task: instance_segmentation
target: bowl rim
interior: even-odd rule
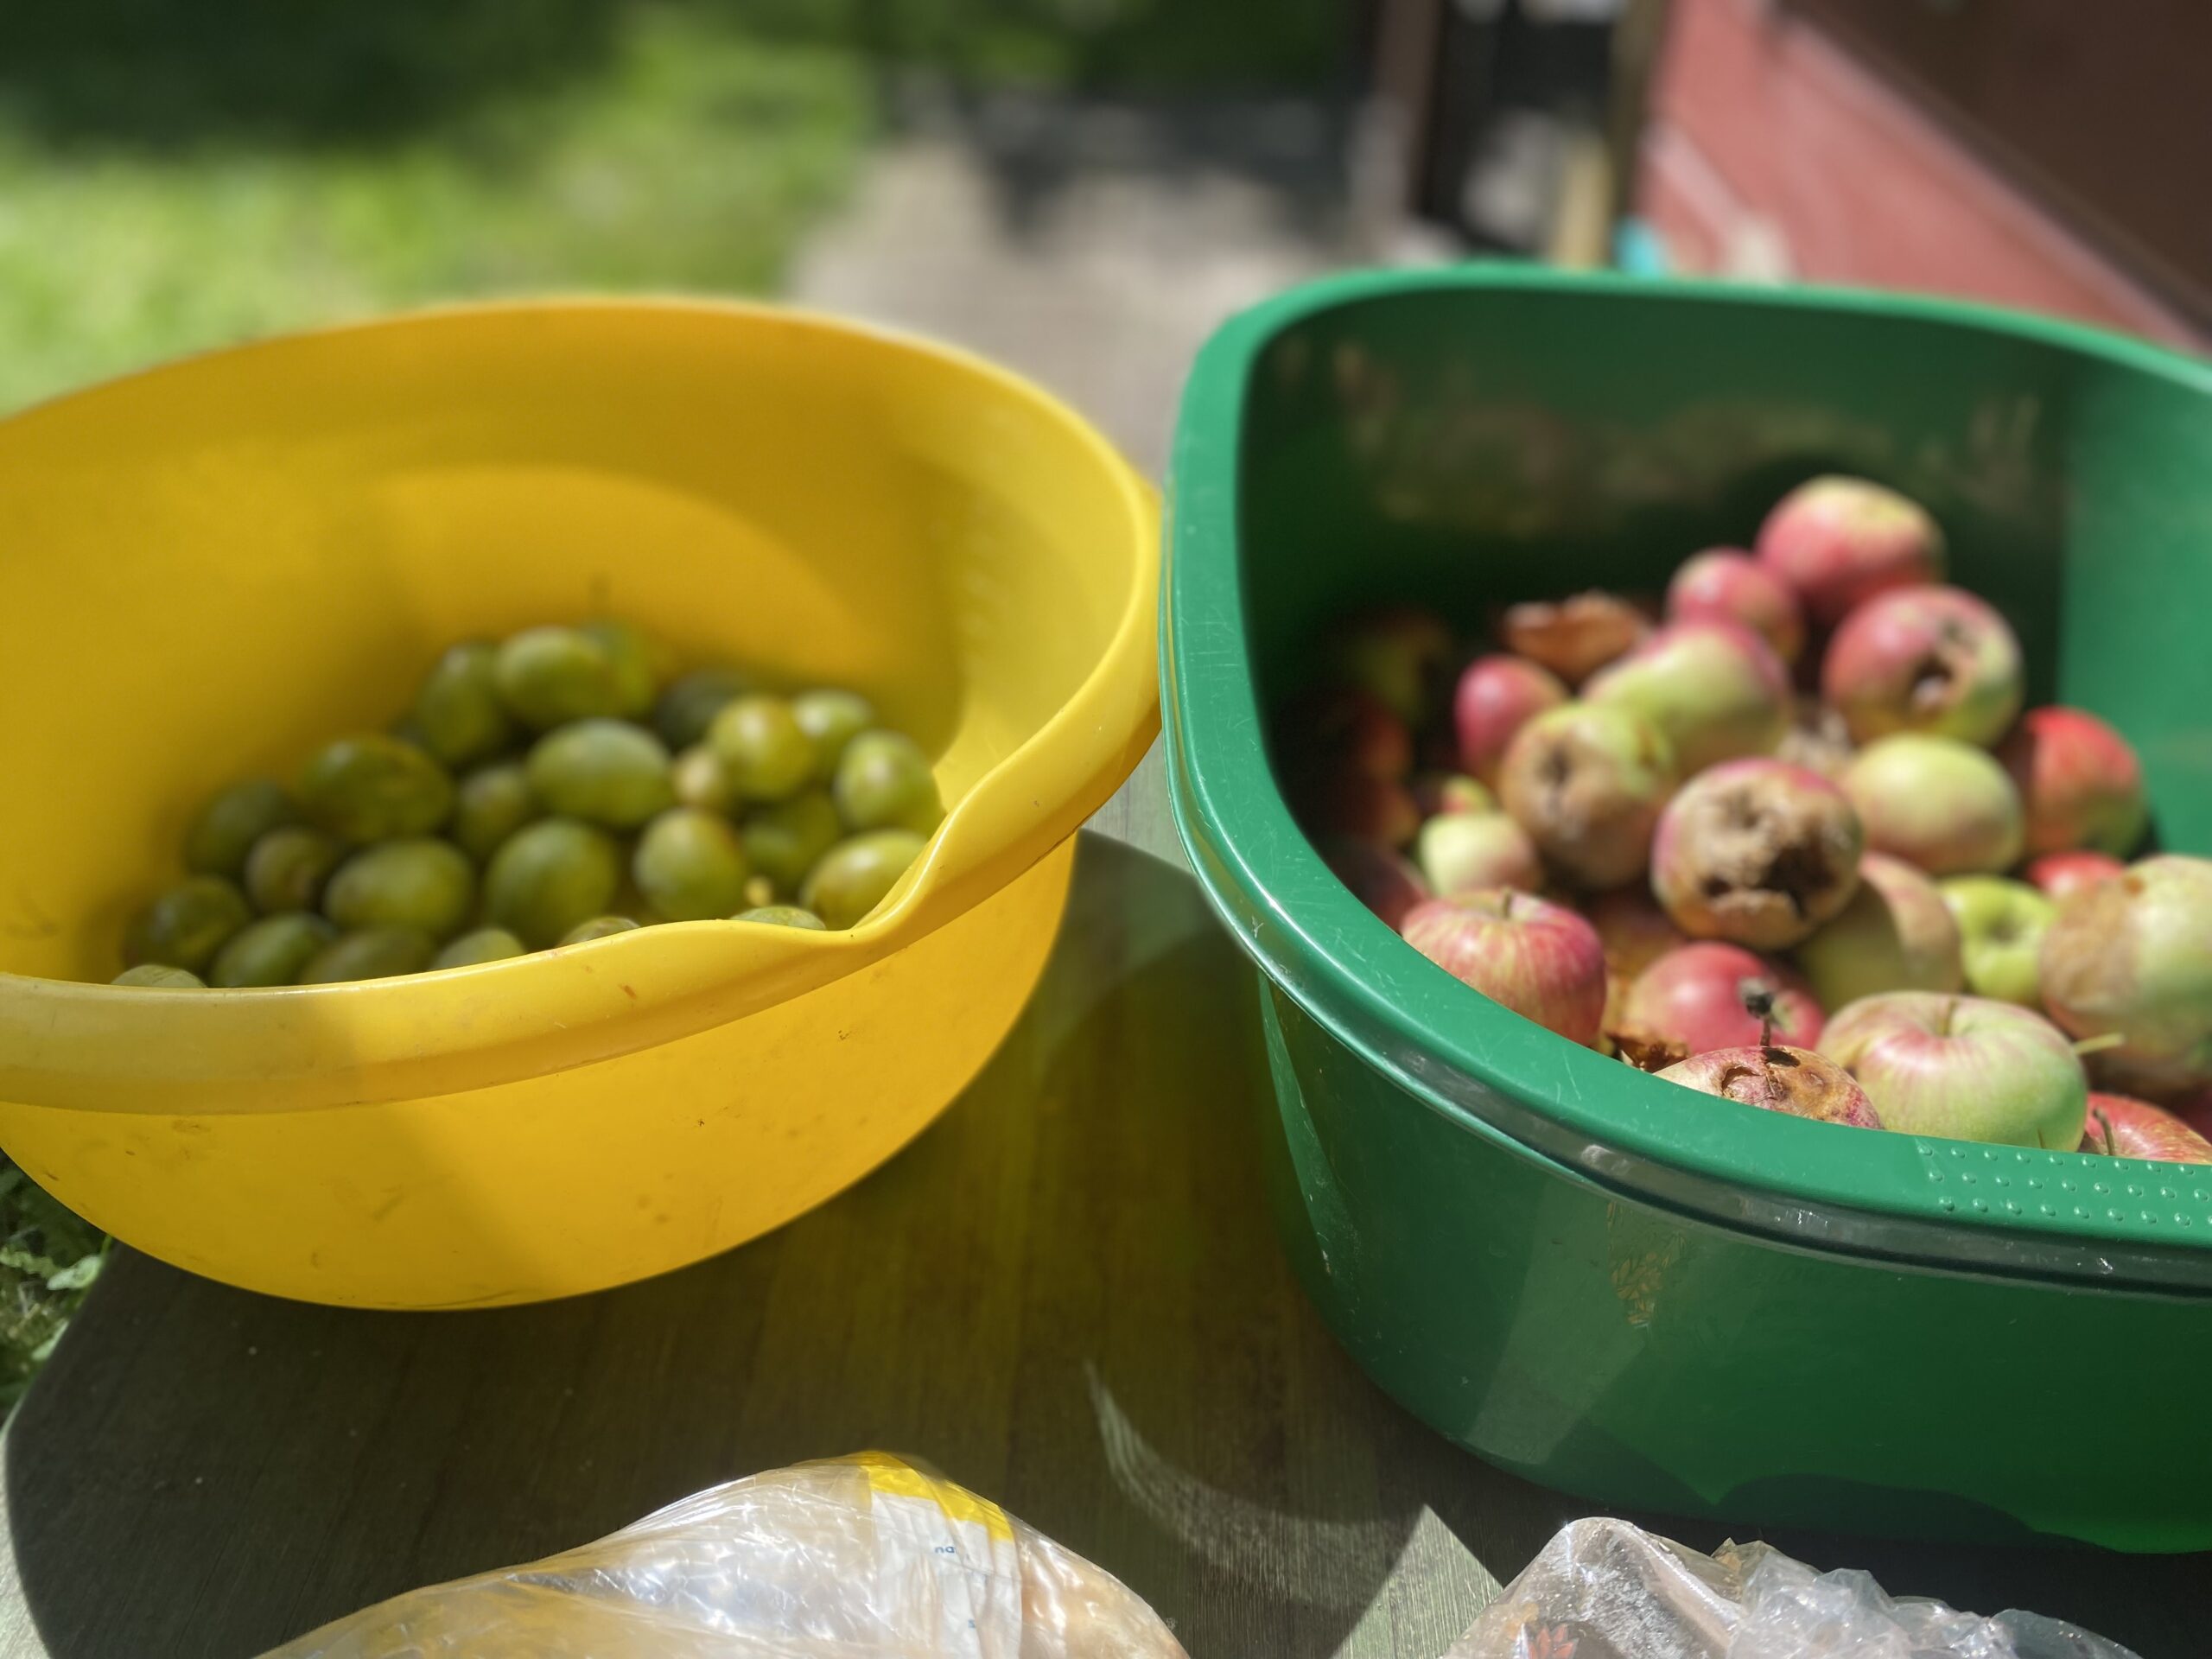
[[[594,1064],[728,1022],[860,971],[989,899],[1072,835],[1130,772],[1159,728],[1155,663],[1160,521],[1158,493],[1106,437],[1060,397],[981,354],[893,327],[769,302],[676,295],[555,295],[441,304],[288,333],[188,354],[43,400],[0,419],[0,442],[27,425],[273,355],[447,329],[528,328],[532,350],[549,349],[545,324],[572,330],[569,349],[590,353],[594,324],[690,320],[767,337],[828,340],[892,354],[966,380],[1004,404],[1024,406],[1073,442],[1073,453],[1107,480],[1130,548],[1127,599],[1090,671],[1059,707],[955,802],[889,899],[854,929],[818,931],[724,919],[664,924],[507,960],[378,980],[313,986],[177,991],[0,973],[0,1100],[39,1107],[162,1115],[315,1109],[455,1093]]]
[[[1211,905],[1278,991],[1351,1050],[1465,1130],[1500,1141],[1567,1175],[1730,1229],[1756,1231],[1794,1247],[1857,1253],[1941,1268],[2199,1294],[2212,1293],[2212,1166],[2193,1167],[1888,1133],[1858,1134],[1770,1112],[1711,1110],[1711,1102],[1548,1032],[1476,994],[1410,948],[1343,886],[1294,822],[1255,733],[1264,721],[1249,667],[1240,496],[1248,388],[1261,355],[1285,329],[1328,311],[1414,296],[1544,296],[1592,304],[1739,308],[1922,321],[2006,335],[2156,376],[2212,398],[2212,365],[2084,325],[1949,299],[1816,287],[1774,289],[1479,264],[1443,269],[1350,273],[1298,287],[1233,317],[1205,343],[1185,392],[1173,453],[1160,624],[1163,725],[1171,804],[1184,847]]]

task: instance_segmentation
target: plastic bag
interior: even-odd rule
[[[2117,1643],[2035,1614],[2009,1611],[1987,1618],[1924,1600],[1893,1600],[1863,1571],[1819,1572],[1764,1545],[1726,1545],[1711,1558],[1616,1520],[1598,1518],[1569,1523],[1495,1600],[1444,1659],[2137,1659]]]
[[[699,1492],[591,1545],[534,1564],[407,1593],[332,1624],[264,1656],[268,1659],[1188,1659],[1153,1610],[1115,1578],[963,1489],[884,1453],[868,1453],[758,1475]]]

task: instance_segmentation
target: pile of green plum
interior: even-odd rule
[[[389,730],[340,735],[311,755],[289,785],[263,777],[232,784],[203,805],[184,838],[185,879],[156,896],[129,925],[120,985],[244,988],[353,981],[454,968],[584,943],[650,923],[719,918],[812,929],[849,929],[880,904],[921,852],[944,810],[927,756],[909,736],[881,725],[869,701],[844,689],[772,694],[738,669],[712,665],[671,677],[662,645],[628,621],[599,620],[454,645],[431,667],[407,714]]]

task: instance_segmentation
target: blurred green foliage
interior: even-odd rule
[[[100,1233],[50,1198],[13,1164],[0,1157],[0,1408],[12,1407],[64,1328],[69,1316],[99,1272],[107,1243]]]

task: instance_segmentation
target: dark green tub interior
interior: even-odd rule
[[[2212,1363],[2212,1172],[1851,1131],[1714,1104],[1563,1041],[1495,1007],[1421,959],[1342,888],[1293,823],[1268,766],[1265,711],[1307,680],[1313,645],[1333,619],[1390,600],[1432,605],[1471,632],[1500,602],[1597,586],[1655,592],[1690,551],[1748,541],[1769,504],[1805,476],[1840,470],[1885,480],[1929,505],[1947,529],[1955,577],[2005,610],[2031,658],[2031,697],[2088,706],[2127,730],[2144,754],[2164,844],[2212,852],[2212,656],[2200,641],[2212,587],[2212,371],[2172,354],[2076,327],[1929,300],[1627,282],[1478,268],[1349,277],[1296,291],[1231,321],[1202,354],[1186,395],[1172,472],[1162,676],[1172,800],[1200,881],[1263,976],[1262,1014],[1279,1111],[1268,1135],[1285,1242],[1324,1315],[1376,1378],[1442,1432],[1500,1463],[1599,1500],[1720,1516],[1952,1536],[2071,1536],[2139,1550],[2212,1548],[2212,1489],[2174,1471],[2212,1466],[2200,1380]],[[2066,1402],[2106,1387],[2117,1351],[2146,1380],[2124,1433],[2082,1437]]]

